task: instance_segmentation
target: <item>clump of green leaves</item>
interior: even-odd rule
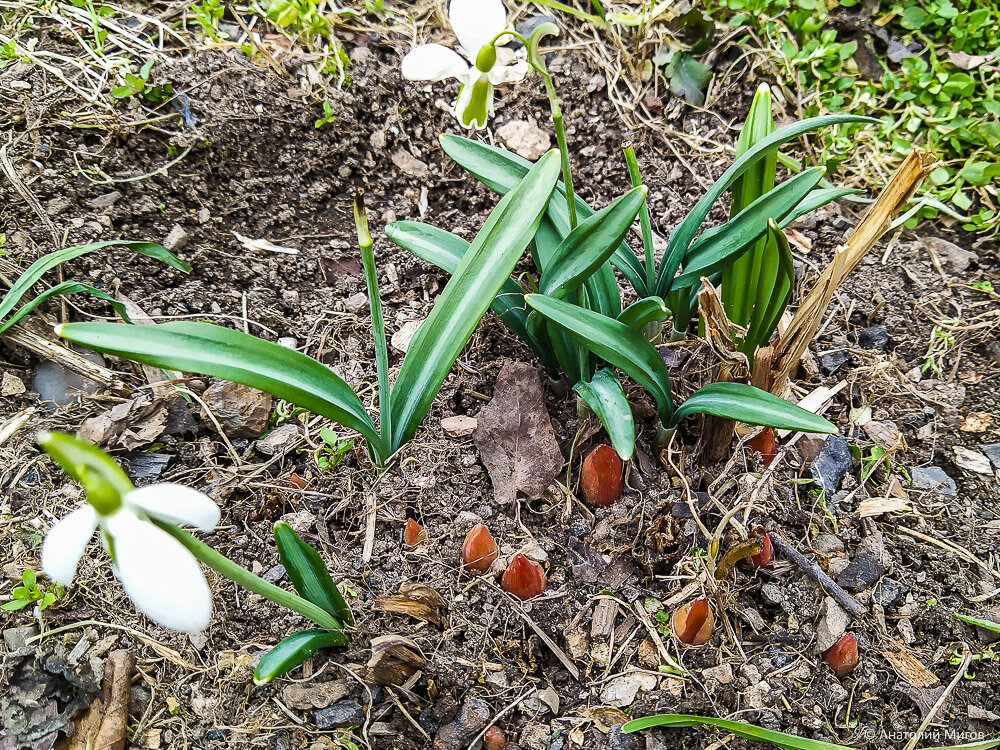
[[[887,33],[889,51],[875,42],[882,73],[873,80],[864,77],[854,58],[858,43],[840,37],[835,29],[827,28],[828,4],[814,0],[796,0],[790,5],[782,0],[718,0],[709,9],[735,27],[748,26],[779,55],[789,79],[818,94],[805,105],[805,113],[860,111],[885,113],[874,139],[860,139],[857,125],[844,124],[825,133],[817,143],[823,163],[830,168],[843,158],[836,154],[851,154],[851,168],[869,161],[876,149],[901,157],[916,145],[930,150],[942,159],[943,165],[931,174],[917,208],[907,219],[908,226],[941,213],[963,220],[964,229],[1000,231],[995,184],[1000,172],[995,156],[1000,146],[1000,77],[988,61],[1000,48],[1000,6],[970,0],[882,0],[873,14],[878,26]],[[859,6],[858,0],[841,0],[839,6]]]
[[[65,594],[65,587],[60,584],[53,582],[47,587],[38,586],[36,572],[30,568],[26,568],[22,574],[22,585],[14,588],[11,593],[13,600],[0,605],[0,609],[9,611],[18,610],[33,604],[37,606],[40,612],[53,604]]]
[[[346,456],[355,446],[355,440],[347,440],[340,438],[331,428],[325,427],[319,432],[323,444],[313,452],[314,461],[320,470],[332,470],[337,467]]]
[[[191,6],[195,21],[207,36],[214,41],[222,41],[226,35],[219,30],[219,23],[225,12],[225,8],[221,0],[203,0],[199,2],[195,2]]]
[[[143,99],[152,104],[158,104],[168,100],[173,94],[173,84],[167,80],[156,83],[150,80],[152,68],[155,61],[151,58],[143,64],[139,71],[138,75],[128,71],[124,73],[125,83],[112,89],[112,95],[119,99],[125,99],[137,95],[141,95]]]

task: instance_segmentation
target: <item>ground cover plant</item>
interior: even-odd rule
[[[986,234],[966,235],[945,214],[926,221],[928,177],[970,155],[908,151],[886,134],[892,112],[860,100],[838,113],[820,77],[789,78],[780,25],[797,25],[796,43],[817,67],[870,7],[768,9],[732,28],[734,8],[666,3],[326,2],[21,3],[0,6],[0,88],[11,130],[0,150],[0,327],[0,392],[0,746],[415,748],[629,749],[709,746],[983,748],[997,746],[998,590],[997,258]],[[898,70],[877,29],[899,39],[904,3],[860,28],[856,49],[836,46],[845,71],[860,63],[867,38],[890,72]],[[934,122],[910,131],[909,120],[895,130],[926,146]],[[991,79],[990,59],[974,67],[977,90]],[[989,208],[991,186],[962,189]]]

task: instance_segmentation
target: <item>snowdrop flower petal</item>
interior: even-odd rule
[[[405,79],[417,81],[439,81],[453,77],[461,77],[469,71],[469,64],[453,50],[438,44],[426,44],[417,47],[406,54],[402,62],[402,74]]]
[[[41,552],[41,562],[44,572],[53,580],[65,586],[70,585],[73,579],[82,554],[97,528],[97,515],[94,509],[89,503],[85,504],[60,520],[46,533]]]
[[[501,0],[451,0],[449,8],[449,21],[466,55],[474,62],[481,49],[492,41],[494,37],[506,29],[506,10]]]
[[[463,126],[479,129],[485,128],[489,115],[493,113],[494,87],[485,74],[463,85],[453,112]]]
[[[488,73],[489,81],[494,85],[518,82],[524,79],[527,74],[529,66],[526,60],[520,60],[511,65],[505,66],[496,66]]]
[[[115,573],[136,607],[157,623],[165,627],[184,632],[197,632],[205,629],[209,623],[212,611],[210,590],[197,561],[177,540],[147,521],[141,520],[127,507],[103,521],[114,542]]]
[[[137,507],[149,515],[169,522],[193,526],[204,531],[212,531],[220,520],[220,510],[214,501],[202,492],[179,484],[169,483],[159,483],[134,490],[125,496],[125,502]]]

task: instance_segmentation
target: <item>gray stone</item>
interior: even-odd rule
[[[163,242],[163,246],[172,252],[176,252],[184,248],[189,243],[189,236],[186,230],[178,224],[175,224],[170,230]]]
[[[947,266],[956,271],[965,271],[973,261],[979,261],[976,253],[966,250],[951,242],[941,238],[932,237],[922,239],[921,242],[928,251],[934,254]]]
[[[957,486],[954,480],[947,475],[940,467],[931,466],[927,467],[914,467],[911,472],[912,483],[914,488],[922,490],[929,490],[944,494],[953,496],[957,495]]]
[[[812,463],[810,470],[813,478],[813,483],[825,491],[828,497],[839,490],[844,477],[853,465],[853,457],[846,439],[838,434],[828,436],[819,455]]]
[[[51,360],[44,360],[37,365],[34,371],[33,386],[34,390],[39,393],[40,400],[45,406],[52,408],[73,403],[82,395],[94,395],[100,388],[99,384],[74,372]],[[82,356],[94,363],[103,366],[105,360],[99,353],[88,350],[80,350]]]
[[[903,584],[896,580],[888,577],[883,577],[876,586],[872,593],[873,601],[884,608],[888,608],[897,602],[903,594],[904,590]]]
[[[26,641],[39,633],[35,625],[28,625],[26,626],[5,629],[3,632],[3,638],[4,642],[11,651],[15,651],[27,646]]]
[[[781,605],[786,601],[787,597],[775,583],[767,583],[762,586],[761,590],[761,594],[765,601],[766,602],[773,605]]]
[[[982,452],[985,454],[995,469],[1000,471],[1000,443],[996,444],[981,445]]]
[[[122,196],[120,192],[116,191],[111,191],[88,201],[89,205],[93,208],[98,209],[108,208],[118,201]]]
[[[262,579],[271,583],[276,583],[284,578],[286,574],[286,568],[281,564],[277,564],[263,574]]]
[[[355,701],[345,700],[315,711],[315,723],[320,730],[353,726],[359,726],[364,723],[365,715],[361,705]]]
[[[838,605],[834,598],[827,596],[824,600],[820,620],[817,627],[815,650],[818,653],[823,653],[837,642],[844,634],[850,621],[850,615]]]
[[[875,350],[884,352],[887,348],[889,343],[889,335],[887,326],[883,324],[878,324],[862,330],[858,334],[858,343],[862,348]]]
[[[345,309],[349,312],[357,314],[367,309],[369,302],[367,293],[363,292],[359,292],[350,296],[344,300]]]
[[[812,547],[817,551],[827,554],[831,554],[845,551],[844,542],[839,538],[831,534],[820,534],[814,541]]]
[[[434,741],[434,747],[440,750],[462,750],[485,728],[492,717],[492,709],[485,701],[471,697],[464,703],[453,721],[441,727]]]
[[[847,361],[849,356],[847,352],[843,350],[839,350],[820,356],[820,364],[823,370],[828,374],[833,374],[843,366]]]
[[[846,589],[853,591],[863,591],[870,587],[890,569],[893,561],[885,546],[880,531],[866,536],[857,549],[854,561],[849,564],[837,577],[837,583]]]
[[[627,734],[622,731],[621,725],[614,725],[609,730],[607,736],[610,750],[639,750],[639,735],[635,734]]]

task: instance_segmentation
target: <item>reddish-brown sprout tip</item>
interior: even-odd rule
[[[751,556],[748,561],[753,568],[763,568],[770,564],[773,557],[773,547],[769,535],[766,531],[763,526],[759,526],[754,529],[754,534],[763,539],[763,548],[759,554]]]
[[[529,599],[539,595],[544,591],[547,582],[547,578],[540,564],[519,553],[511,560],[502,578],[501,585],[504,590],[523,600]]]
[[[602,444],[593,449],[584,460],[581,473],[581,481],[583,493],[587,501],[598,507],[608,506],[619,499],[623,490],[622,462],[616,451],[610,445]]]
[[[775,433],[773,429],[769,427],[765,427],[764,429],[748,441],[747,445],[750,450],[760,453],[763,459],[763,463],[765,467],[770,466],[777,454],[777,447]]]
[[[486,750],[503,750],[506,744],[506,738],[502,730],[495,725],[488,728],[483,737],[484,743]]]
[[[843,678],[852,672],[857,665],[859,660],[857,638],[854,633],[848,632],[823,654],[824,660],[838,678]]]
[[[707,599],[703,598],[688,603],[677,609],[672,616],[672,624],[674,632],[680,641],[689,645],[701,646],[709,641],[714,630],[714,616]]]
[[[482,524],[478,524],[470,530],[465,539],[462,549],[462,560],[465,567],[481,574],[485,574],[499,554],[498,548],[492,536],[486,526]]]
[[[411,547],[428,540],[428,535],[426,530],[417,522],[413,519],[409,518],[406,523],[403,535],[404,544]]]
[[[296,473],[293,473],[289,480],[289,486],[293,489],[300,490],[305,490],[309,485],[308,481],[300,476]]]

